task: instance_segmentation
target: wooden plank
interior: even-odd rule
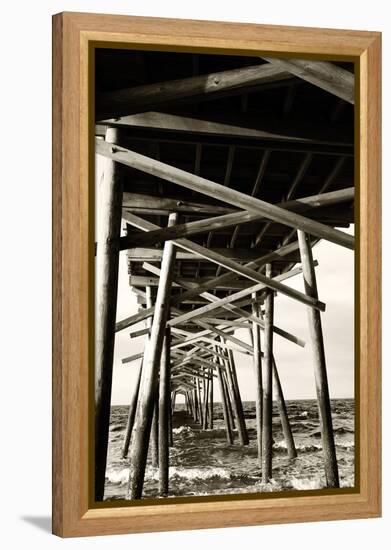
[[[213,230],[217,230],[235,226],[253,221],[261,222],[265,221],[265,217],[256,213],[246,210],[178,225],[171,228],[162,228],[139,234],[131,234],[120,239],[120,250],[138,246],[149,245],[163,242],[172,239],[189,236]],[[339,204],[350,201],[354,199],[354,187],[336,191],[284,202],[277,205],[284,209],[298,212],[302,212],[308,209],[314,209],[326,206]],[[125,220],[126,220],[126,213],[122,213]]]
[[[171,242],[176,246],[197,254],[223,267],[240,275],[248,278],[259,283],[262,283],[273,290],[278,291],[302,303],[321,310],[325,311],[325,305],[318,300],[314,300],[300,292],[284,285],[277,280],[273,280],[269,279],[260,273],[239,264],[213,251],[186,239],[177,239],[169,242]],[[127,219],[128,222],[142,230],[148,231],[157,227],[156,225],[140,218],[130,213]]]
[[[143,111],[148,111],[160,105],[191,97],[197,97],[198,100],[209,95],[241,89],[245,86],[258,86],[272,82],[284,80],[291,78],[290,74],[275,68],[268,64],[264,64],[191,77],[164,82],[143,85],[132,88],[117,90],[111,92],[97,93],[96,100],[96,120],[100,121],[104,119],[117,117]]]
[[[95,145],[96,153],[113,159],[125,165],[141,171],[214,198],[243,209],[257,212],[274,221],[306,232],[312,235],[350,249],[354,250],[354,237],[343,232],[305,217],[297,213],[291,212],[257,198],[249,196],[232,188],[227,188],[222,185],[140,154],[121,147],[113,147],[97,139]]]
[[[324,61],[305,60],[297,59],[281,59],[266,57],[262,57],[277,69],[289,72],[294,75],[321,88],[326,91],[354,105],[355,86],[354,88],[354,74],[332,63]]]

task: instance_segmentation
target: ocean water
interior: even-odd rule
[[[323,461],[317,404],[315,400],[287,400],[288,413],[298,454],[296,459],[288,459],[277,409],[273,408],[273,478],[268,484],[261,484],[261,473],[257,460],[255,421],[255,403],[244,401],[243,406],[251,444],[243,447],[239,445],[237,432],[233,446],[226,441],[221,404],[214,403],[214,429],[204,431],[185,414],[184,405],[177,405],[173,420],[173,436],[174,446],[170,448],[169,496],[192,496],[285,491],[294,489],[299,490],[324,488],[325,484]],[[129,472],[128,459],[121,458],[121,453],[127,418],[128,406],[112,406],[105,494],[105,499],[125,499]],[[334,399],[332,403],[333,423],[341,487],[354,487],[354,399]],[[156,499],[158,487],[158,470],[152,467],[148,456],[143,497]]]

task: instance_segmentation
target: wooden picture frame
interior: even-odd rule
[[[76,13],[61,13],[53,17],[53,533],[63,537],[239,526],[312,521],[378,517],[381,513],[381,381],[380,377],[381,329],[381,234],[381,128],[380,123],[381,35],[376,32],[288,27]],[[359,184],[359,240],[356,265],[360,283],[356,298],[357,332],[357,351],[359,355],[358,396],[359,453],[356,466],[359,472],[359,486],[354,492],[289,496],[270,494],[265,498],[178,502],[163,505],[158,503],[129,507],[91,506],[91,474],[89,466],[89,433],[91,422],[88,405],[91,388],[89,369],[93,344],[89,336],[92,286],[89,262],[93,254],[90,174],[93,161],[90,123],[94,108],[89,83],[93,68],[91,53],[96,46],[116,47],[127,45],[142,48],[221,53],[276,55],[285,58],[336,60],[353,61],[356,69],[356,177]]]

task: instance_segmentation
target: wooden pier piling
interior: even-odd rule
[[[155,305],[155,309],[148,348],[147,359],[143,368],[140,391],[140,396],[136,414],[136,420],[134,428],[134,434],[130,456],[130,471],[128,489],[129,498],[137,499],[141,498],[144,480],[147,455],[153,412],[156,397],[160,359],[170,305],[171,286],[175,259],[175,249],[171,241],[167,241],[164,246],[164,250],[161,268],[161,275]],[[169,218],[169,225],[176,223],[177,215],[172,213]]]
[[[263,462],[262,475],[262,481],[265,483],[269,482],[272,476],[272,455],[273,451],[272,422],[272,408],[273,402],[272,398],[273,362],[273,332],[274,292],[268,289],[266,292],[265,303],[265,326],[264,363],[263,408],[262,453]],[[271,264],[266,264],[266,277],[272,277],[272,271]]]
[[[119,252],[118,241],[120,236],[122,207],[122,185],[119,164],[108,158],[104,159],[103,175],[98,184],[97,191],[99,206],[97,217],[96,285],[96,294],[95,299],[97,311],[95,360],[95,501],[103,500],[104,495],[110,416],[113,362],[117,299]],[[119,136],[119,130],[112,128],[108,128],[106,134],[106,144],[118,144]]]
[[[142,369],[142,364],[141,362],[139,369],[135,385],[133,391],[129,408],[127,423],[125,434],[124,442],[122,450],[122,457],[125,458],[127,457],[130,442],[135,418],[140,385]]]
[[[166,329],[160,366],[159,391],[159,402],[158,413],[159,417],[158,428],[158,436],[159,450],[158,454],[159,472],[159,496],[166,496],[169,489],[169,450],[170,410],[170,352],[171,338],[170,329],[168,326]]]
[[[313,356],[315,380],[320,420],[320,425],[324,458],[325,475],[327,487],[339,487],[339,477],[334,438],[332,418],[327,374],[321,317],[319,311],[315,312],[312,308],[307,308],[309,329]],[[302,231],[297,230],[303,273],[305,291],[309,296],[316,297],[318,294],[310,237]]]
[[[262,367],[261,341],[260,330],[258,323],[252,322],[252,329],[253,353],[254,388],[255,392],[256,423],[257,443],[258,464],[262,470],[262,442],[263,420],[263,416],[262,412],[263,406],[263,390]],[[255,292],[253,295],[252,313],[254,316],[258,316],[257,294]]]

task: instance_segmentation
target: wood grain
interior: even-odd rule
[[[358,31],[177,20],[89,14],[63,13],[53,17],[53,473],[53,533],[64,537],[167,530],[208,528],[370,517],[378,517],[381,512],[381,432],[380,428],[381,250],[380,220],[381,176],[380,162],[381,140],[380,125],[381,37],[379,33]],[[92,284],[89,262],[94,252],[91,228],[91,175],[93,152],[89,138],[89,116],[93,110],[89,99],[89,48],[98,43],[102,46],[191,51],[218,53],[270,55],[279,54],[283,57],[331,60],[352,60],[356,62],[356,122],[359,126],[356,141],[357,171],[359,175],[360,199],[355,221],[360,230],[356,259],[360,285],[356,292],[357,320],[356,338],[359,361],[357,391],[360,405],[357,425],[360,441],[358,492],[345,493],[331,490],[320,494],[297,492],[295,497],[283,495],[210,501],[175,500],[157,504],[97,508],[92,505],[91,492],[89,437],[91,422],[88,408],[91,380],[89,372],[94,335],[90,325]]]

